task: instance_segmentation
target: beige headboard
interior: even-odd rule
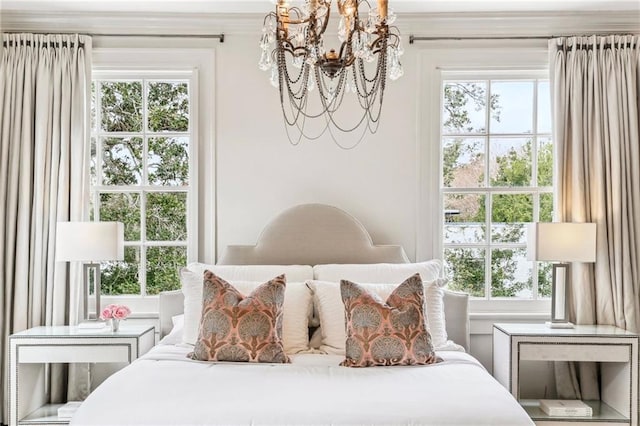
[[[389,263],[405,263],[409,261],[402,247],[395,245],[374,245],[368,232],[358,220],[349,214],[335,207],[321,204],[304,204],[287,209],[266,225],[255,246],[241,245],[229,245],[217,263],[228,265],[297,265]],[[468,295],[445,291],[444,303],[445,307],[446,327],[449,338],[469,350],[469,342]],[[183,299],[181,291],[165,292],[160,295],[160,315],[161,337],[169,332],[172,326],[171,317],[183,312]]]
[[[335,207],[321,204],[304,204],[287,209],[268,223],[260,235],[255,246],[229,245],[218,261],[218,264],[238,265],[257,264],[279,265],[288,264],[310,265],[338,263],[406,263],[408,259],[402,247],[395,245],[374,245],[368,232],[358,220],[349,214]]]

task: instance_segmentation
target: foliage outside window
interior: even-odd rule
[[[125,260],[121,262],[107,262],[102,265],[102,293],[108,295],[154,295],[160,292],[179,288],[178,269],[187,263],[187,248],[190,243],[188,207],[192,191],[190,160],[191,145],[189,80],[146,78],[142,74],[139,78],[126,79],[105,77],[94,79],[92,86],[91,189],[91,219],[99,221],[119,221],[125,224]]]
[[[526,222],[551,222],[553,214],[553,152],[548,81],[535,78],[483,79],[471,80],[445,74],[442,87],[441,153],[442,157],[441,192],[444,207],[443,222],[443,241],[444,257],[450,278],[449,287],[484,299],[507,298],[532,299],[550,296],[550,264],[527,261],[526,256]]]

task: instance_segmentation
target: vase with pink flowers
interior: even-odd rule
[[[114,332],[118,331],[120,322],[129,316],[131,312],[129,308],[125,305],[110,304],[103,309],[100,316],[101,319],[110,321],[111,329]]]

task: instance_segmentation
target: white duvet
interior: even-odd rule
[[[292,364],[207,363],[185,359],[190,349],[171,345],[159,345],[143,357],[109,378],[93,392],[81,406],[71,421],[72,425],[382,425],[529,425],[533,424],[519,404],[473,357],[461,352],[438,352],[445,362],[429,366],[354,368],[339,367],[341,356],[308,354],[292,356]]]

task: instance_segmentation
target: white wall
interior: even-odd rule
[[[241,36],[233,35],[216,49],[216,90],[217,202],[217,240],[218,256],[227,244],[253,244],[263,226],[273,217],[284,209],[298,204],[314,202],[330,204],[345,210],[360,219],[378,244],[402,244],[410,258],[415,258],[416,232],[416,199],[418,188],[416,150],[416,108],[418,80],[415,50],[404,55],[405,77],[387,85],[380,128],[375,135],[369,135],[356,149],[345,151],[336,146],[327,134],[317,141],[305,141],[297,146],[290,145],[285,131],[278,92],[268,81],[269,74],[258,70],[257,63],[260,51],[257,44],[258,34]],[[344,139],[347,144],[356,135],[350,134]]]

